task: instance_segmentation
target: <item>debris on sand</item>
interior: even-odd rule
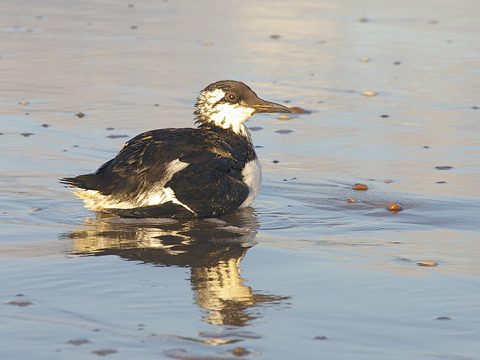
[[[396,202],[392,202],[387,205],[387,209],[392,212],[399,212],[403,210],[403,206],[400,204]]]
[[[373,97],[377,95],[377,92],[376,92],[372,90],[366,90],[362,92],[362,95],[366,97]]]
[[[99,356],[105,356],[116,353],[119,351],[112,349],[101,349],[97,350],[91,351],[95,354]]]
[[[436,261],[432,260],[422,260],[417,262],[417,265],[425,267],[434,267],[438,265],[438,263]]]
[[[68,341],[67,342],[67,343],[73,345],[78,346],[89,343],[91,342],[87,339],[83,338],[79,338],[77,339],[72,339]]]
[[[78,118],[82,118],[86,116],[83,112],[79,112],[74,115],[78,117]]]
[[[32,302],[23,300],[13,300],[6,303],[9,305],[11,305],[21,307],[25,307],[33,304]]]
[[[114,134],[110,135],[106,136],[106,137],[111,139],[124,138],[128,138],[129,136],[130,135],[120,134]]]
[[[453,166],[435,166],[435,169],[438,170],[449,170],[453,169]]]
[[[230,352],[234,355],[238,357],[244,356],[250,354],[250,353],[246,348],[242,347],[236,347],[230,350]]]
[[[359,183],[357,183],[353,185],[353,189],[355,190],[364,191],[368,190],[368,186],[365,184]]]

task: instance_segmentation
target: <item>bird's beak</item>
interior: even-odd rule
[[[291,109],[283,105],[267,101],[257,98],[257,100],[253,107],[254,108],[256,113],[291,113],[292,111]]]

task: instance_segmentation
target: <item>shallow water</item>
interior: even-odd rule
[[[447,1],[367,1],[186,2],[112,1],[4,1],[0,5],[0,155],[0,311],[1,357],[7,359],[82,359],[90,357],[197,360],[246,358],[251,359],[479,359],[480,350],[480,241],[480,98],[478,2],[465,0],[455,5]],[[282,122],[270,115],[256,116],[248,123],[263,166],[264,182],[255,206],[224,218],[183,222],[162,220],[127,221],[88,212],[56,179],[92,171],[115,154],[128,138],[151,128],[192,126],[192,104],[200,88],[224,77],[244,80],[263,98],[314,111]],[[403,204],[404,211],[394,214],[385,209],[391,200]],[[437,267],[419,267],[417,261],[435,259]],[[369,185],[368,192],[351,190],[357,181]],[[242,347],[250,353],[237,357],[231,349]],[[364,90],[375,90],[377,97],[361,96]],[[437,170],[435,166],[453,166],[451,170]]]

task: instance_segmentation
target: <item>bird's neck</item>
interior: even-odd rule
[[[195,122],[201,127],[207,127],[218,128],[231,131],[237,135],[245,137],[250,141],[251,138],[248,130],[244,123],[253,113],[249,110],[244,110],[241,108],[231,108],[225,107],[224,109],[216,107],[215,111],[208,109],[197,109],[195,112]]]
[[[203,128],[208,129],[212,131],[230,134],[233,136],[242,138],[249,143],[252,143],[251,135],[245,124],[242,123],[231,126],[229,126],[225,123],[217,123],[214,121],[199,121],[197,118],[196,122],[199,128]]]

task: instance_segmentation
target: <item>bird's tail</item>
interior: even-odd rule
[[[59,179],[60,183],[66,184],[66,185],[79,188],[88,190],[90,189],[94,189],[94,178],[95,174],[91,173],[91,174],[80,175],[76,177],[72,178],[65,178]]]

